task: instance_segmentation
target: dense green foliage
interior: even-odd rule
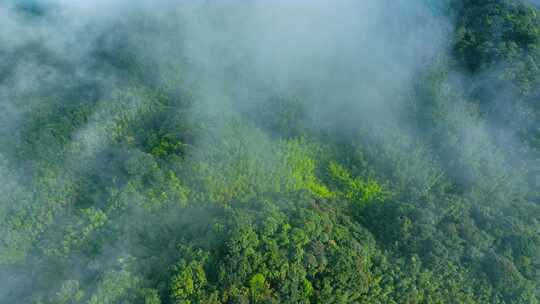
[[[22,112],[15,117],[0,113],[0,279],[0,299],[6,303],[149,303],[540,303],[540,162],[540,11],[525,2],[506,0],[451,1],[451,15],[456,21],[451,50],[421,71],[394,122],[349,124],[357,113],[344,111],[332,119],[305,114],[314,100],[294,93],[268,90],[263,97],[269,100],[248,108],[235,103],[234,95],[222,96],[229,104],[218,111],[196,108],[205,97],[198,85],[184,80],[182,72],[187,63],[170,64],[173,71],[158,69],[156,62],[130,49],[128,41],[93,53],[95,70],[106,68],[125,77],[124,82],[106,94],[89,82],[55,83],[32,95],[11,97]],[[24,45],[0,56],[11,59],[4,64],[6,72],[29,58],[46,58],[42,64],[54,66],[62,62],[37,45]],[[455,70],[465,74],[463,83],[454,80]],[[72,73],[69,66],[58,69]]]

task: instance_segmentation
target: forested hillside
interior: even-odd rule
[[[491,0],[179,1],[127,1],[9,0],[0,2],[0,303],[60,304],[285,303],[466,303],[531,304],[540,302],[540,11],[534,2],[518,0]]]

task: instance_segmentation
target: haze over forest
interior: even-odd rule
[[[367,303],[410,304],[457,303],[536,304],[540,302],[540,2],[535,0],[124,0],[0,0],[0,303],[26,304]]]

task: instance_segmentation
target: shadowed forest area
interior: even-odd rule
[[[465,303],[532,304],[540,302],[540,10],[535,2],[519,0],[453,0],[217,1],[129,0],[109,1],[28,0],[0,2],[0,303],[60,304],[317,303]]]

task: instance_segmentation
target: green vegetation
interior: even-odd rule
[[[179,59],[164,69],[140,52],[121,47],[96,51],[96,71],[105,67],[126,78],[111,90],[84,83],[57,84],[26,96],[13,96],[13,105],[21,111],[16,115],[0,114],[0,294],[0,303],[69,304],[143,303],[147,304],[244,303],[463,303],[535,304],[540,302],[540,102],[540,11],[527,2],[507,0],[454,0],[449,2],[449,17],[456,20],[451,49],[422,69],[400,102],[400,115],[372,124],[356,111],[310,112],[309,107],[325,109],[316,96],[299,94],[306,88],[264,90],[261,104],[247,106],[223,89],[223,109],[206,104],[205,81],[191,82],[181,74],[191,66]],[[24,45],[27,54],[5,66],[14,69],[25,57],[48,57],[46,47]],[[49,11],[29,4],[34,19]],[[453,79],[458,72],[464,74],[462,82]],[[0,72],[0,82],[9,79]]]

